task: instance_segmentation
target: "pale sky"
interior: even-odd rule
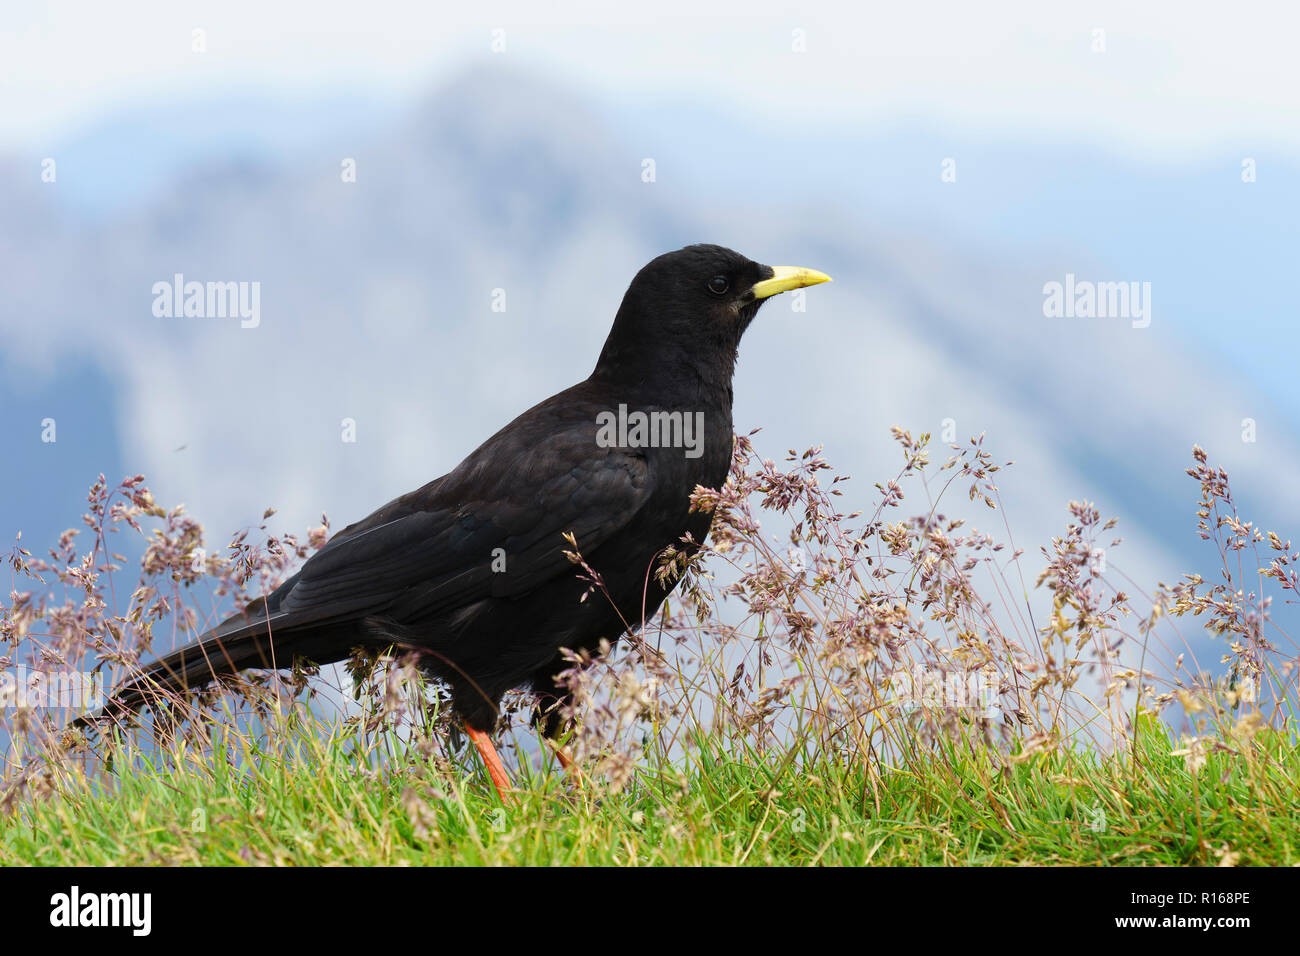
[[[420,4],[387,0],[291,2],[136,0],[124,6],[93,1],[40,3],[7,0],[0,30],[0,148],[36,148],[120,106],[237,88],[287,96],[341,89],[386,96],[422,94],[441,76],[496,54],[561,76],[584,88],[615,97],[708,98],[722,107],[764,118],[777,130],[811,119],[824,123],[860,124],[896,117],[920,117],[987,130],[1017,129],[1104,145],[1110,152],[1161,157],[1237,143],[1300,150],[1300,58],[1293,55],[1300,10],[1294,3],[1071,3],[1007,2],[990,5],[959,2],[891,4],[657,1],[651,4],[567,3]],[[205,30],[207,52],[191,51],[195,28]],[[493,29],[504,29],[505,53],[492,54]],[[1104,30],[1105,52],[1092,52],[1097,29]],[[806,53],[794,54],[795,30],[802,30]]]

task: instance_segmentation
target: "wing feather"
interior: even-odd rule
[[[565,556],[565,532],[572,533],[583,551],[590,553],[628,524],[650,496],[651,484],[647,459],[633,450],[596,447],[594,423],[581,422],[526,442],[526,433],[512,448],[489,442],[449,475],[379,510],[374,516],[344,530],[306,563],[278,607],[292,624],[385,613],[400,607],[403,614],[426,614],[466,605],[487,597],[519,597],[573,567]]]

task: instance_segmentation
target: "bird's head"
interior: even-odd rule
[[[778,293],[830,281],[829,275],[807,268],[763,265],[721,245],[699,244],[661,255],[640,270],[628,288],[597,365],[597,375],[604,370],[624,375],[638,367],[691,365],[712,374],[716,362],[725,365],[728,377],[740,339],[764,301]]]

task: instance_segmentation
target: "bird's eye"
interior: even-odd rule
[[[723,295],[729,290],[729,280],[724,276],[716,276],[708,281],[708,288],[710,292],[716,295]]]

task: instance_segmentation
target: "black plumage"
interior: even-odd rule
[[[154,663],[113,693],[109,713],[138,709],[160,691],[191,689],[238,670],[288,667],[296,659],[320,665],[348,658],[355,647],[415,649],[425,670],[449,684],[455,709],[473,730],[491,731],[504,692],[530,685],[547,705],[556,703],[561,648],[591,648],[654,615],[669,591],[654,575],[658,555],[687,535],[702,543],[712,516],[689,509],[695,486],[720,487],[727,477],[732,449],[732,375],[739,342],[766,296],[828,279],[812,270],[767,267],[717,245],[697,245],[660,256],[641,269],[628,289],[591,377],[529,409],[488,439],[455,469],[340,531],[285,584],[203,635],[200,641]],[[703,426],[697,447],[611,447],[599,424],[622,407],[632,413],[676,412]],[[588,587],[568,558],[565,533],[572,533],[586,562],[600,574],[612,602],[599,593],[580,601]],[[554,707],[541,707],[543,730],[558,731]]]

